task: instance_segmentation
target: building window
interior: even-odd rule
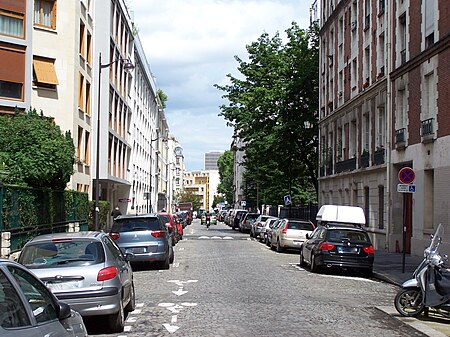
[[[423,186],[424,190],[424,214],[423,218],[424,222],[424,229],[432,230],[434,223],[434,170],[424,170],[424,182]]]
[[[425,36],[425,48],[428,48],[434,44],[435,38],[434,34],[435,18],[436,17],[435,10],[435,0],[428,0],[423,2],[425,7],[424,13],[425,17],[424,19],[425,25],[424,38]]]
[[[91,113],[91,84],[87,81],[86,80],[85,97],[85,113],[88,115],[92,114]]]
[[[405,63],[406,61],[407,40],[407,34],[406,17],[406,13],[403,13],[399,18],[399,29],[400,49],[399,47],[400,55],[400,65]]]
[[[85,60],[85,26],[83,22],[80,22],[79,33],[79,53]]]
[[[385,144],[385,133],[386,123],[385,108],[384,106],[380,106],[379,108],[378,106],[378,117],[377,138],[377,150],[383,149]]]
[[[370,28],[370,12],[371,0],[365,0],[364,14],[365,16],[365,24],[364,29],[366,30]]]
[[[77,144],[77,157],[79,162],[81,162],[82,156],[83,132],[83,128],[79,126],[78,128],[77,137],[78,135]]]
[[[0,59],[3,65],[9,65],[7,66],[0,67],[0,97],[17,100],[23,100],[23,90],[25,74],[25,48],[5,43],[0,43]]]
[[[369,186],[365,186],[364,189],[364,210],[366,218],[366,227],[370,226],[369,225],[370,207]]]
[[[92,35],[89,33],[87,33],[86,48],[86,53],[87,63],[90,64],[92,63]]]
[[[82,110],[84,111],[84,84],[85,80],[83,75],[80,72],[79,78],[79,82],[78,101],[78,107]]]
[[[53,59],[46,58],[35,56],[33,59],[33,81],[36,86],[48,88],[52,89],[56,89],[56,85],[58,85],[58,81],[54,65],[55,60]]]
[[[385,0],[379,0],[379,15],[383,14],[385,10]]]
[[[21,38],[24,38],[24,15],[20,13],[17,13],[0,9],[0,34],[10,36]]]
[[[384,229],[384,186],[380,185],[379,187],[378,185],[378,225],[379,229]]]
[[[35,25],[42,26],[47,28],[56,29],[56,0],[34,0],[34,21]]]
[[[90,163],[90,133],[87,131],[85,131],[85,150],[84,152],[85,160],[84,160],[86,165],[89,165]]]

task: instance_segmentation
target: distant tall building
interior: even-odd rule
[[[212,152],[205,153],[205,170],[218,170],[217,161],[220,156],[225,152],[222,151],[210,151]]]

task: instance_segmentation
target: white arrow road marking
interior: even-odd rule
[[[186,281],[174,280],[169,280],[166,282],[173,283],[174,283],[180,287],[181,287],[185,286],[183,285],[189,283],[195,283],[199,281],[197,280],[190,280]]]
[[[171,322],[172,323],[176,323],[177,321],[177,315],[172,315]]]
[[[177,291],[173,291],[171,292],[178,296],[180,296],[185,294],[189,291],[184,291],[183,288],[179,288]]]
[[[163,324],[163,325],[167,330],[168,332],[172,333],[176,332],[179,328],[180,327],[168,324]]]

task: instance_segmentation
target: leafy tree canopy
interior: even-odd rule
[[[158,89],[157,91],[157,95],[160,101],[161,101],[162,107],[162,108],[166,108],[166,103],[168,99],[168,96],[164,93],[162,89]]]
[[[224,199],[230,206],[233,202],[233,151],[227,150],[219,157],[217,163],[219,171],[220,181],[219,185],[216,190],[224,196]]]
[[[39,115],[34,109],[23,113],[17,112],[13,116],[5,115],[0,116],[0,162],[6,174],[4,181],[11,184],[16,184],[39,188],[49,188],[57,190],[64,190],[73,172],[73,168],[75,149],[69,132],[63,134],[58,126],[54,124],[53,119],[43,116],[42,111]]]
[[[295,22],[286,32],[288,41],[284,44],[278,33],[271,39],[267,33],[262,34],[258,40],[247,46],[248,62],[236,56],[240,77],[235,77],[228,73],[230,84],[215,87],[226,93],[222,96],[230,103],[220,106],[221,114],[235,130],[235,135],[243,140],[245,154],[244,159],[245,173],[244,178],[247,202],[253,197],[262,197],[262,202],[278,204],[283,200],[282,196],[290,192],[293,202],[298,203],[316,200],[317,190],[317,165],[318,125],[317,120],[319,71],[318,60],[318,29],[315,24],[307,30],[300,29]]]
[[[201,200],[202,200],[201,196],[200,196],[189,190],[183,190],[177,197],[177,198],[180,203],[185,202],[192,202],[194,211],[195,210],[201,208],[203,204],[202,204]]]

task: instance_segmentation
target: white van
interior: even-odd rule
[[[316,222],[318,226],[322,225],[326,225],[328,223],[334,223],[351,224],[355,225],[362,226],[366,224],[366,220],[363,209],[361,207],[355,206],[328,205],[323,205],[319,210],[316,217]]]

